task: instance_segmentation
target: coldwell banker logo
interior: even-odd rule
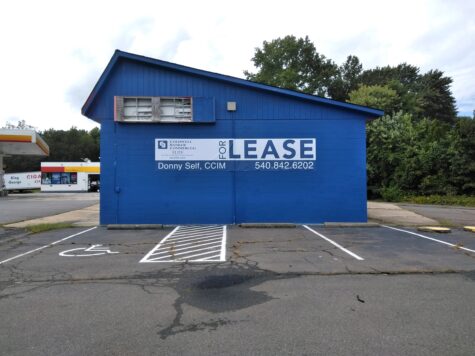
[[[157,143],[157,148],[160,149],[167,149],[168,147],[168,141],[166,140],[158,140]]]

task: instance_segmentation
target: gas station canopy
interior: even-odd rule
[[[0,155],[24,155],[45,156],[49,156],[49,147],[46,143],[40,136],[40,135],[33,130],[15,129],[0,129]]]

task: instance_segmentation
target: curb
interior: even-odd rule
[[[376,223],[369,222],[365,223],[346,223],[330,222],[326,222],[323,224],[325,228],[326,227],[332,228],[335,227],[349,228],[354,227],[380,227],[380,224]]]
[[[291,223],[244,223],[240,224],[236,225],[242,228],[294,228],[298,225]]]
[[[136,230],[155,229],[163,229],[167,227],[168,227],[168,225],[158,224],[110,224],[105,227],[109,230]]]

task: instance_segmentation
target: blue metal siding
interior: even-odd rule
[[[194,96],[192,101],[193,119],[194,122],[211,123],[216,121],[215,114],[215,105],[214,98],[210,98]]]
[[[233,207],[229,202],[233,200],[232,172],[226,171],[202,171],[198,172],[184,171],[158,171],[154,155],[155,137],[229,137],[231,133],[231,122],[222,121],[215,125],[182,125],[178,124],[162,125],[117,124],[116,139],[119,144],[117,154],[117,184],[120,188],[120,193],[114,193],[119,197],[117,214],[119,222],[132,224],[151,223],[183,224],[188,223],[230,223],[233,215]],[[109,219],[100,222],[109,223]],[[109,189],[109,194],[115,194]]]
[[[101,121],[101,224],[122,223],[157,223],[174,224],[197,223],[270,222],[319,223],[327,221],[366,221],[365,117],[362,113],[215,80],[127,60],[119,60],[90,108],[91,116]],[[154,140],[161,137],[174,138],[212,138],[235,137],[258,138],[315,137],[317,141],[317,157],[315,171],[248,171],[240,172],[218,171],[159,171],[154,156]],[[214,98],[216,122],[208,124],[130,124],[113,122],[113,96],[185,96]],[[227,112],[226,101],[237,101],[237,112]]]
[[[115,175],[116,157],[117,143],[115,133],[115,124],[112,120],[102,121],[101,128],[100,148],[101,158],[101,176],[100,199],[100,222],[106,222],[109,224],[118,223],[117,214],[118,195],[114,192],[115,186]]]
[[[350,221],[354,222],[367,220],[366,198],[365,140],[365,122],[360,120],[335,121],[329,120],[320,120],[282,121],[277,124],[269,120],[247,121],[236,122],[236,137],[248,136],[251,131],[255,137],[282,137],[283,133],[288,137],[317,137],[317,157],[315,171],[275,171],[271,172],[255,171],[236,172],[236,222],[283,222],[314,223]]]
[[[187,96],[210,97],[215,98],[216,112],[216,118],[223,120],[282,120],[286,119],[301,120],[315,120],[324,118],[338,120],[359,118],[364,119],[364,114],[345,109],[336,108],[330,105],[320,104],[310,101],[298,99],[284,95],[275,94],[260,90],[238,86],[223,82],[211,80],[138,63],[126,60],[121,60],[114,69],[108,81],[91,108],[91,117],[101,121],[113,118],[113,96]],[[236,101],[239,109],[235,112],[227,112],[226,107],[226,101]]]

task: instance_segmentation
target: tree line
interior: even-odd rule
[[[17,156],[6,157],[4,162],[6,173],[35,171],[39,171],[41,166],[41,162],[66,162],[83,161],[88,159],[92,161],[99,161],[100,155],[100,130],[96,127],[89,131],[73,127],[68,130],[61,130],[49,129],[42,132],[39,132],[50,148],[50,153],[49,157]]]
[[[341,65],[336,64],[333,60],[318,52],[312,41],[307,38],[285,37],[263,42],[262,47],[256,48],[252,60],[257,72],[244,71],[247,79],[267,84],[342,101],[378,108],[385,111],[385,116],[367,123],[367,152],[368,194],[370,198],[382,197],[388,200],[396,200],[404,195],[475,195],[475,120],[468,117],[458,117],[451,89],[452,79],[436,68],[423,73],[417,66],[405,63],[394,66],[387,66],[365,69],[357,56],[349,55]]]

